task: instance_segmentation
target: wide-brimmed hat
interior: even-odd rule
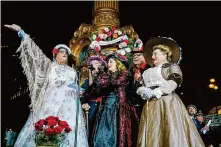
[[[115,58],[122,62],[125,66],[127,69],[128,69],[130,65],[129,65],[127,57],[120,54],[115,53],[113,54],[109,54],[106,58],[107,63],[110,58]]]
[[[153,48],[154,46],[159,45],[165,45],[169,47],[172,52],[171,63],[175,63],[179,64],[182,58],[182,54],[181,50],[182,50],[180,46],[176,43],[176,41],[171,38],[166,37],[162,37],[158,36],[160,37],[151,38],[145,45],[144,50],[144,55],[145,59],[151,67],[152,66],[153,66],[152,58]]]

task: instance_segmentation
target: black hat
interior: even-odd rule
[[[203,116],[203,113],[201,111],[200,109],[198,113],[197,112],[195,116]]]

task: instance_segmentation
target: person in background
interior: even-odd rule
[[[16,140],[17,133],[12,131],[12,129],[8,129],[10,130],[6,131],[5,138],[5,143],[6,141],[5,146],[8,147],[13,147]]]
[[[197,107],[195,105],[191,104],[187,106],[188,114],[189,112],[190,117],[194,123],[199,133],[200,134],[201,134],[200,127],[200,123],[195,117],[196,112],[197,114]]]
[[[196,113],[195,117],[200,123],[200,134],[204,143],[207,147],[211,147],[213,146],[212,143],[211,136],[210,127],[208,126],[206,126],[205,119],[203,114],[200,109],[199,112]],[[206,132],[204,135],[203,131],[206,130]]]

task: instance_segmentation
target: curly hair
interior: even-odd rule
[[[125,65],[118,59],[116,58],[115,60],[117,64],[116,65],[119,72],[121,72],[127,69]]]
[[[162,44],[158,44],[160,45],[156,45],[153,47],[153,51],[157,49],[160,49],[163,53],[167,55],[167,59],[170,63],[172,55],[172,52],[169,46]]]
[[[111,58],[112,59],[116,61],[116,66],[118,71],[121,72],[127,69],[125,65],[118,59],[116,58],[112,57],[108,59],[108,62]]]

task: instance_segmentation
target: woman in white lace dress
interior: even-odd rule
[[[56,116],[62,120],[67,121],[72,130],[67,136],[64,141],[63,140],[59,147],[74,147],[75,143],[75,132],[76,120],[77,104],[79,109],[78,117],[77,140],[77,147],[88,147],[88,142],[87,138],[86,125],[83,113],[77,91],[77,74],[75,70],[67,65],[68,56],[71,52],[69,48],[65,45],[58,45],[54,48],[53,53],[54,58],[53,61],[46,57],[41,50],[27,34],[17,25],[4,25],[7,27],[18,32],[18,34],[22,39],[21,45],[16,52],[20,52],[21,65],[27,78],[30,92],[31,102],[31,112],[26,123],[20,133],[15,144],[15,147],[35,147],[35,130],[34,123],[40,119],[44,119],[49,116]]]

